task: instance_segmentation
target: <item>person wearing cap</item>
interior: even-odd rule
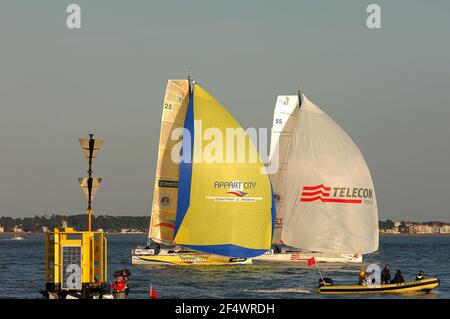
[[[391,280],[391,276],[389,271],[390,268],[388,264],[386,264],[381,273],[381,284],[389,284],[390,280]]]
[[[416,279],[414,280],[418,281],[424,279],[424,273],[422,270],[416,275]]]

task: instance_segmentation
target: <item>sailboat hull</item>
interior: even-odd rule
[[[145,253],[145,250],[140,250],[140,254],[135,251],[132,254],[132,265],[156,265],[160,264],[177,265],[232,265],[251,264],[253,259],[247,258],[236,258],[203,253],[198,253],[194,251],[182,252],[176,252],[163,249],[158,255]]]
[[[352,255],[348,254],[334,255],[329,255],[321,253],[292,252],[273,253],[273,249],[258,257],[252,258],[256,261],[261,262],[306,262],[310,259],[314,257],[317,262],[342,263],[362,263],[362,255]]]

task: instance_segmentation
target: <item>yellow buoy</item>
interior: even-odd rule
[[[45,298],[51,299],[80,298],[92,298],[96,297],[101,298],[105,292],[105,284],[107,281],[107,240],[103,231],[77,231],[72,228],[67,227],[65,228],[55,228],[53,232],[46,232],[46,270],[45,274],[46,286],[46,290],[41,292]]]

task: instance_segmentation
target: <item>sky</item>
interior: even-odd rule
[[[85,212],[86,204],[76,179],[86,174],[87,165],[77,139],[92,133],[106,141],[94,164],[95,175],[104,179],[93,204],[95,214],[126,215],[150,215],[164,90],[168,79],[185,78],[189,71],[195,79],[233,114],[243,127],[270,128],[277,94],[294,94],[299,88],[339,124],[352,138],[363,153],[372,174],[377,196],[380,219],[428,221],[433,220],[450,221],[450,210],[446,199],[450,194],[450,40],[450,1],[361,1],[233,1],[109,1],[53,0],[31,1],[3,0],[0,4],[0,181],[0,216],[20,217],[47,214],[73,214]],[[367,7],[372,2],[381,7],[381,29],[370,29],[366,27]],[[71,2],[81,6],[81,29],[68,29],[66,8]]]

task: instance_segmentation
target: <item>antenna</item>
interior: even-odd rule
[[[297,94],[298,92],[299,107],[300,109],[301,105],[302,107],[303,101],[302,95],[300,90],[298,90]]]
[[[187,77],[188,81],[188,92],[190,96],[192,89],[191,81],[191,77],[189,73]]]
[[[187,80],[188,78],[189,92],[189,96],[191,93],[192,88],[191,77],[192,65],[190,65],[188,71]]]

